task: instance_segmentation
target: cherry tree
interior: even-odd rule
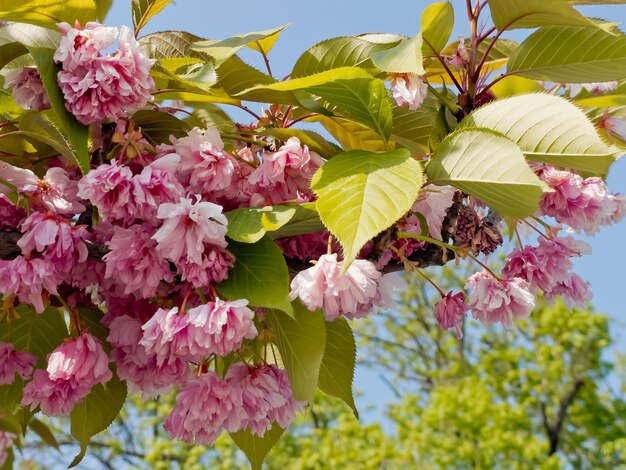
[[[4,0],[0,10],[0,66],[5,94],[0,95],[0,409],[0,460],[8,465],[24,431],[43,432],[35,414],[69,416],[72,435],[82,447],[71,466],[83,459],[91,437],[107,428],[119,413],[130,390],[149,400],[175,387],[176,403],[163,425],[171,438],[210,446],[221,433],[229,433],[256,469],[297,413],[306,413],[317,389],[346,401],[357,413],[352,391],[356,349],[350,323],[381,309],[391,310],[401,271],[415,271],[428,280],[441,299],[430,307],[440,327],[461,338],[465,316],[509,328],[532,313],[537,295],[583,308],[591,297],[590,284],[573,271],[572,258],[589,254],[589,245],[575,237],[620,221],[626,213],[626,198],[610,192],[603,179],[626,146],[626,37],[612,22],[584,17],[571,4],[608,2],[552,0],[525,2],[509,0],[467,1],[468,37],[450,41],[455,12],[449,2],[437,2],[424,9],[417,35],[373,34],[327,39],[303,52],[286,79],[273,77],[268,55],[285,27],[211,40],[178,30],[141,35],[142,27],[171,2],[167,0],[132,0],[133,27],[112,28],[101,23],[110,3],[102,0]],[[427,268],[455,262],[467,258],[477,265],[462,291],[444,291],[429,275]],[[246,63],[237,54],[246,47],[259,53],[265,73]],[[521,43],[501,38],[502,33],[519,28],[536,29]],[[507,258],[499,274],[488,268],[488,257],[499,252]],[[249,114],[249,122],[234,122],[227,113],[231,106]]]

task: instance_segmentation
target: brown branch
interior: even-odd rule
[[[546,405],[545,403],[541,403],[541,409],[544,427],[546,431],[550,444],[550,449],[548,455],[554,455],[557,451],[561,433],[564,423],[567,417],[568,410],[573,403],[577,395],[584,383],[583,379],[576,379],[573,384],[571,389],[567,393],[560,401],[559,407],[555,419],[551,419],[547,416]]]

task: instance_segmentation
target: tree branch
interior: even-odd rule
[[[546,404],[542,402],[541,407],[543,422],[550,444],[550,449],[548,455],[554,455],[557,451],[562,429],[567,416],[568,409],[573,403],[577,395],[584,383],[583,379],[576,379],[568,392],[560,401],[559,407],[555,419],[550,419],[547,415]]]

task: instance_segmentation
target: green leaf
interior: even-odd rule
[[[295,399],[312,402],[317,388],[322,360],[326,341],[326,326],[322,312],[318,310],[311,312],[298,302],[294,302],[294,317],[291,317],[280,311],[272,311],[268,317],[273,333],[273,340],[277,347],[288,375]]]
[[[5,384],[0,386],[0,415],[4,415],[9,422],[14,421],[13,416],[9,417],[9,415],[14,415],[17,408],[19,408],[23,393],[24,382],[16,372],[15,379],[12,384]],[[17,432],[20,433],[21,429]]]
[[[330,142],[317,133],[312,131],[299,129],[291,127],[289,128],[263,128],[259,129],[259,132],[264,135],[271,136],[286,142],[291,137],[296,137],[300,140],[301,144],[305,145],[312,151],[317,153],[326,159],[330,158],[339,153],[343,150],[336,145]]]
[[[355,150],[339,154],[325,164],[313,175],[311,187],[318,196],[316,207],[324,224],[339,240],[343,248],[346,269],[367,241],[389,227],[406,213],[415,201],[422,185],[422,173],[420,164],[412,158],[409,151],[401,149],[382,153]]]
[[[579,83],[621,80],[626,76],[626,35],[613,35],[594,27],[549,26],[541,28],[529,36],[513,53],[508,63],[507,71],[526,78],[565,83]]]
[[[281,251],[269,237],[265,236],[255,243],[230,242],[228,249],[236,258],[235,266],[229,273],[228,279],[215,286],[220,296],[233,300],[240,299],[247,299],[251,306],[273,308],[280,309],[290,314],[294,311],[288,298],[289,294],[289,275],[286,263]]]
[[[135,36],[147,24],[150,19],[162,11],[173,0],[132,0],[132,19],[135,30]]]
[[[27,47],[40,47],[53,49],[57,49],[60,39],[60,33],[56,31],[33,25],[15,23],[0,27],[0,69],[16,58],[28,53]]]
[[[536,93],[512,97],[495,101],[478,109],[465,118],[460,126],[488,128],[503,134],[519,146],[527,159],[575,169],[587,174],[605,176],[610,166],[617,156],[618,151],[604,142],[600,137],[596,129],[583,111],[564,98],[543,93]]]
[[[5,320],[0,322],[0,341],[13,343],[17,350],[30,352],[39,358],[38,367],[46,366],[46,355],[62,343],[68,336],[68,331],[63,316],[57,308],[49,308],[39,315],[30,308],[19,307],[20,318],[13,318],[9,321]]]
[[[251,66],[247,64],[237,56],[232,56],[223,62],[217,70],[218,78],[217,86],[221,87],[229,96],[234,96],[254,86],[276,83],[275,79]]]
[[[359,416],[354,399],[352,387],[356,360],[356,344],[352,330],[345,318],[339,318],[335,321],[326,323],[326,344],[320,370],[318,387],[324,392],[341,399],[351,407],[356,417]]]
[[[471,195],[475,196],[501,215],[522,218],[533,215],[543,194],[548,188],[534,173],[528,165],[520,148],[509,139],[491,130],[476,128],[468,128],[454,132],[441,142],[426,168],[430,183],[454,186]]]
[[[626,0],[568,0],[569,3],[575,5],[615,5],[626,4]]]
[[[87,173],[90,168],[90,159],[88,145],[88,127],[79,123],[73,115],[66,110],[63,96],[61,91],[57,84],[57,75],[58,69],[53,59],[54,50],[45,48],[35,47],[29,47],[29,50],[36,64],[43,83],[51,102],[53,111],[56,116],[54,122],[58,127],[69,147],[71,151],[71,156],[78,164],[83,174]]]
[[[328,132],[337,140],[344,150],[355,150],[360,149],[374,151],[383,151],[389,148],[395,148],[393,142],[386,143],[381,136],[366,126],[345,118],[335,117],[318,116],[314,120],[321,123]]]
[[[582,26],[592,26],[592,22],[568,4],[567,0],[489,0],[489,5],[492,19],[496,27],[500,30],[507,29],[532,28],[555,25]]]
[[[206,62],[211,61],[211,56],[194,50],[193,45],[194,42],[202,40],[202,38],[193,34],[181,31],[163,31],[144,36],[138,40],[148,51],[151,58],[159,59],[168,58],[189,58],[202,60]]]
[[[386,73],[406,73],[416,75],[423,75],[425,72],[422,62],[422,34],[419,32],[416,36],[402,40],[399,44],[389,49],[373,53],[371,56],[372,61],[377,68]]]
[[[300,56],[293,68],[291,75],[292,79],[316,74],[333,69],[348,67],[358,67],[364,69],[372,74],[377,74],[378,70],[371,60],[371,54],[385,50],[397,45],[404,37],[394,35],[369,35],[360,37],[341,37],[325,40],[311,47]]]
[[[95,0],[96,6],[96,14],[98,22],[103,23],[112,5],[113,0]]]
[[[502,98],[535,92],[543,92],[546,90],[537,81],[524,78],[513,75],[506,77],[494,84],[491,88],[491,90],[497,97]]]
[[[290,220],[284,225],[269,234],[274,238],[286,237],[318,232],[325,230],[325,228],[321,221],[317,212],[314,208],[314,203],[309,203],[296,206],[296,212]]]
[[[134,113],[131,117],[136,126],[140,128],[144,137],[153,145],[166,143],[171,144],[170,137],[172,135],[178,138],[184,137],[191,128],[186,122],[181,120],[170,114],[152,110],[141,110]]]
[[[3,0],[0,4],[0,20],[21,23],[27,23],[57,30],[56,23],[65,22],[74,25],[75,21],[79,21],[81,25],[85,25],[87,22],[96,20],[96,3],[92,0]]]
[[[424,40],[422,47],[422,53],[426,56],[431,55],[435,55],[444,49],[451,35],[454,23],[454,10],[450,2],[445,1],[431,4],[423,11],[420,22],[422,35]]]
[[[435,118],[437,113],[439,102],[430,92],[427,97],[420,107],[416,111],[412,111],[407,107],[402,107],[395,105],[392,107],[393,117],[393,125],[392,129],[391,140],[408,149],[415,154],[421,154],[429,151],[428,143],[432,128],[435,122]]]
[[[591,92],[589,92],[583,89],[573,100],[576,105],[587,107],[610,108],[626,106],[626,81],[617,87],[616,89],[606,93],[598,94]]]
[[[0,465],[0,470],[13,470],[14,468],[14,457],[15,459],[13,447],[7,449],[7,456],[5,460],[1,466]]]
[[[96,385],[85,399],[74,407],[70,415],[71,425],[71,435],[80,443],[80,452],[69,466],[74,467],[80,463],[85,455],[89,443],[92,437],[108,428],[118,415],[126,399],[127,393],[127,384],[114,375],[108,383]]]
[[[273,29],[237,35],[223,40],[204,40],[196,42],[193,46],[195,50],[200,51],[209,55],[214,58],[217,64],[220,64],[235,54],[241,49],[247,46],[255,50],[259,51],[259,45],[263,46],[266,53],[270,50],[281,31],[285,29],[288,25],[284,25]]]
[[[323,107],[334,114],[354,120],[368,126],[386,139],[390,136],[392,121],[390,101],[383,81],[374,78],[362,69],[350,67],[335,69],[309,76],[272,84],[253,87],[239,94],[240,98],[252,101],[269,102],[307,106],[297,98],[294,92],[304,92],[318,96],[324,100]]]
[[[276,230],[288,223],[296,212],[298,206],[292,205],[278,205],[255,208],[240,208],[230,211],[225,214],[228,220],[228,229],[227,236],[233,240],[244,243],[254,243],[260,240],[267,232]]]
[[[46,444],[57,449],[59,448],[58,442],[48,426],[40,420],[36,419],[31,419],[29,423],[29,428],[39,436],[42,440]]]
[[[272,448],[279,440],[284,432],[284,429],[280,427],[277,423],[274,423],[271,429],[265,432],[263,438],[246,430],[233,433],[229,433],[237,447],[242,450],[248,459],[251,465],[251,470],[261,470],[264,459]]]

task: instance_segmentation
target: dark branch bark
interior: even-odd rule
[[[546,431],[550,444],[550,449],[548,455],[554,455],[557,451],[561,433],[564,423],[567,417],[567,413],[584,383],[583,379],[576,379],[571,388],[561,400],[559,406],[556,417],[552,419],[548,417],[545,403],[541,403],[541,409],[544,427]]]

